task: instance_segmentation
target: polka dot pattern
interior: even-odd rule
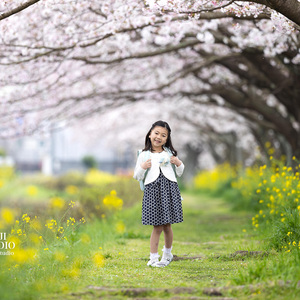
[[[169,180],[160,172],[159,177],[153,182],[145,185],[142,208],[142,225],[160,225],[178,223],[183,222],[183,217],[181,197],[179,188],[177,183]]]

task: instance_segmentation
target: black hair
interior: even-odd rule
[[[168,135],[167,140],[164,146],[169,148],[174,156],[177,156],[177,152],[174,148],[172,144],[171,137],[171,131],[170,127],[167,122],[166,122],[159,120],[152,124],[151,128],[150,129],[146,135],[145,140],[145,147],[143,150],[143,151],[147,151],[148,150],[152,151],[152,147],[150,138],[149,137],[150,135],[152,130],[157,126],[163,127],[167,129],[168,131]]]

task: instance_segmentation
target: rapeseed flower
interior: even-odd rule
[[[103,204],[109,209],[121,210],[123,205],[123,200],[121,198],[117,197],[117,194],[115,190],[112,190],[110,193],[110,195],[106,195],[103,200]]]
[[[14,251],[14,255],[9,256],[9,260],[21,265],[21,264],[30,263],[34,262],[37,257],[37,250],[32,248],[25,249],[19,248],[15,248]]]
[[[31,185],[27,187],[26,190],[27,194],[30,196],[36,196],[38,193],[38,188],[35,186]]]
[[[66,277],[75,278],[81,277],[80,276],[81,273],[79,268],[73,266],[72,268],[68,269],[66,269],[62,270],[62,275]]]
[[[15,213],[12,209],[4,207],[4,208],[1,209],[0,214],[0,218],[4,225],[10,225],[14,223],[15,221]]]
[[[50,207],[56,209],[60,209],[64,208],[65,204],[65,200],[60,197],[54,197],[50,199]]]
[[[117,177],[116,176],[109,173],[103,172],[96,169],[89,169],[89,170],[86,175],[85,178],[86,183],[92,185],[100,185],[112,183],[116,181],[117,179]]]
[[[73,185],[68,185],[68,187],[67,185],[65,189],[66,193],[68,193],[70,195],[74,195],[78,193],[79,191],[78,187]]]
[[[56,232],[57,225],[57,221],[53,219],[51,220],[47,220],[45,225],[46,227],[54,232]]]
[[[99,267],[103,267],[105,263],[105,259],[103,255],[99,252],[96,252],[93,256],[93,261],[95,265],[95,266]]]
[[[24,222],[29,223],[30,222],[30,218],[27,214],[23,214],[22,219]]]

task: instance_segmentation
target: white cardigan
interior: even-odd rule
[[[160,153],[150,153],[151,165],[147,174],[144,185],[146,185],[154,181],[159,177],[160,169],[165,177],[171,181],[177,182],[176,176],[175,176],[173,168],[170,162],[170,156],[165,150]],[[146,154],[144,150],[138,157],[133,176],[136,180],[143,180],[147,170],[142,168],[141,165],[146,159]],[[178,167],[175,166],[176,173],[179,178],[182,175],[184,170],[184,165],[183,163]]]

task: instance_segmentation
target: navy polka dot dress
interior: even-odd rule
[[[180,191],[177,182],[170,181],[165,177],[160,170],[160,175],[155,181],[145,185],[142,208],[142,225],[160,225],[178,223],[183,222],[183,216],[181,198]]]

